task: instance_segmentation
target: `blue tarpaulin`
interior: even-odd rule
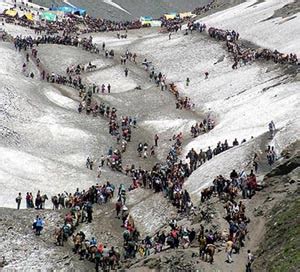
[[[149,16],[141,16],[140,19],[142,21],[152,21],[153,19],[153,17]]]
[[[76,6],[76,8],[68,6],[62,6],[60,7],[54,7],[50,8],[50,10],[57,11],[61,11],[65,13],[77,14],[83,16],[86,14],[86,10],[85,10],[81,8],[77,8]]]

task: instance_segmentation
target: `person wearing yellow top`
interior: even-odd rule
[[[233,262],[232,257],[232,253],[233,241],[232,243],[231,239],[229,239],[226,244],[225,252],[227,253],[227,261],[228,263],[232,263]]]

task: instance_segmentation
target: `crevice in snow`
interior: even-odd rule
[[[103,2],[112,6],[125,12],[130,15],[131,15],[131,13],[119,5],[115,3],[111,0],[103,0]]]
[[[64,0],[62,1],[73,8],[78,8],[72,4],[67,0]]]

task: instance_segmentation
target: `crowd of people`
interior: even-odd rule
[[[191,171],[195,170],[202,165],[202,164],[211,159],[215,156],[235,146],[238,146],[239,144],[238,140],[235,138],[234,142],[233,140],[232,146],[229,146],[229,145],[226,139],[223,144],[220,140],[214,149],[213,149],[209,146],[207,150],[205,151],[204,152],[201,148],[199,153],[196,152],[193,147],[187,154],[185,159],[189,159],[189,163]],[[245,143],[246,141],[244,138],[241,142],[241,144]]]
[[[133,180],[130,191],[140,186],[152,189],[156,192],[163,192],[178,209],[179,212],[190,214],[193,207],[190,197],[187,191],[182,188],[184,180],[193,170],[194,166],[186,163],[178,162],[178,156],[181,152],[182,138],[182,133],[174,137],[175,142],[169,153],[165,164],[156,164],[151,171],[146,171],[140,168],[136,169],[132,168],[126,173],[131,175]],[[175,219],[170,224],[171,230],[167,235],[165,232],[157,233],[155,237],[151,237],[147,236],[144,240],[139,240],[139,236],[137,230],[135,229],[133,220],[129,215],[128,210],[121,198],[118,201],[116,206],[117,216],[121,213],[123,225],[126,229],[123,234],[124,242],[124,258],[134,258],[138,252],[142,256],[146,256],[153,252],[159,252],[166,246],[172,248],[178,248],[179,246],[188,247],[195,238],[196,234],[194,230],[177,227]],[[100,266],[107,265],[114,266],[116,261],[120,258],[119,252],[115,251],[113,247],[109,249],[101,244],[97,245],[96,239],[86,240],[83,232],[74,235],[74,252],[79,253],[81,259],[88,258],[96,261],[96,270]],[[210,231],[206,236],[200,236],[199,241],[205,237],[205,247],[200,250],[200,257],[204,254],[210,256],[210,261],[213,262],[213,253],[214,249],[213,244],[216,234]],[[63,194],[53,198],[56,207],[70,207],[70,204],[66,204],[65,199],[73,199],[69,194],[66,198]],[[114,109],[111,114],[109,109],[104,113],[110,118],[110,133],[115,134],[117,127],[115,121],[116,116]],[[87,204],[82,206],[81,217],[83,223],[86,217],[87,222],[91,222],[92,218],[91,214],[90,206]],[[218,154],[228,148],[227,140],[223,144],[219,143],[213,152],[206,151],[208,161],[213,154]],[[197,125],[191,131],[198,133],[198,127],[212,129],[214,125],[210,122]],[[138,152],[144,152],[144,157],[147,157],[148,144],[140,144],[138,148]],[[72,226],[62,227],[58,233],[63,233],[63,238],[67,235],[63,231],[73,233]],[[108,157],[119,159],[119,152],[113,152],[111,147],[108,153]],[[254,190],[250,186],[246,186],[246,195],[252,195]],[[122,128],[132,122],[125,118],[122,121]],[[88,158],[86,166],[92,169],[92,161]],[[226,251],[230,252],[229,246],[232,241],[228,239]],[[228,253],[228,260],[231,261],[230,254]],[[233,194],[234,190],[228,190]],[[233,145],[238,144],[236,140]],[[102,196],[101,201],[106,198]],[[91,202],[95,201],[95,193],[94,198]],[[61,236],[57,235],[61,240]]]
[[[190,110],[194,108],[196,104],[192,103],[192,102],[190,98],[186,96],[180,96],[178,88],[173,82],[168,82],[166,75],[161,72],[155,71],[155,69],[147,59],[145,59],[143,63],[144,67],[145,65],[145,70],[149,72],[149,78],[150,82],[154,82],[158,88],[162,91],[168,90],[170,92],[175,96],[176,100],[176,109],[186,109]]]
[[[192,125],[190,131],[193,138],[199,137],[198,136],[202,133],[204,133],[209,131],[213,129],[215,125],[214,120],[208,116],[207,118],[203,119],[204,120],[198,123],[198,122],[194,125]]]
[[[74,243],[74,253],[79,254],[80,258],[95,261],[97,272],[101,266],[114,268],[120,259],[120,252],[115,248],[103,244],[94,237],[88,239],[83,231],[76,233],[77,226],[85,222],[90,224],[93,220],[93,205],[107,203],[114,195],[115,187],[108,182],[103,185],[96,184],[86,191],[77,189],[74,194],[65,192],[52,197],[53,209],[68,209],[62,225],[58,224],[55,233],[56,244],[62,246],[67,239],[71,236]],[[183,187],[184,181],[198,167],[215,156],[231,148],[227,141],[217,143],[216,148],[198,152],[193,149],[189,151],[186,157],[189,163],[180,160],[183,141],[183,136],[181,132],[173,137],[174,142],[170,149],[165,161],[154,165],[150,171],[133,166],[125,168],[125,173],[132,178],[132,183],[128,190],[134,190],[139,187],[151,189],[156,193],[162,192],[177,209],[180,214],[190,215],[194,208],[190,195]],[[224,236],[217,232],[206,229],[201,225],[198,237],[200,257],[208,256],[211,263],[213,258],[216,247],[215,242],[226,237],[226,259],[231,264],[233,251],[238,254],[241,247],[245,246],[245,240],[249,219],[245,214],[246,207],[243,202],[237,200],[240,191],[243,198],[251,198],[258,188],[255,174],[252,170],[248,176],[244,171],[238,174],[234,169],[228,180],[220,175],[213,181],[213,185],[203,190],[201,194],[201,202],[205,202],[215,195],[225,202],[226,218],[229,226],[228,233]],[[109,133],[117,139],[117,143],[121,145],[121,150],[110,147],[106,156],[101,157],[101,168],[105,162],[113,169],[123,172],[122,163],[122,153],[126,151],[127,142],[131,141],[131,128],[136,126],[137,120],[128,116],[122,116],[119,123],[116,109],[101,103],[92,102],[92,95],[99,92],[100,88],[93,84],[89,86],[83,84],[80,75],[83,70],[81,66],[68,67],[67,76],[63,76],[42,72],[42,79],[52,83],[69,84],[81,91],[82,100],[78,108],[79,114],[84,110],[89,114],[106,116],[109,120]],[[156,233],[154,237],[148,236],[141,240],[133,220],[126,206],[126,194],[125,185],[120,185],[118,193],[118,199],[116,205],[116,217],[122,220],[124,245],[124,258],[135,258],[137,254],[144,256],[159,252],[166,247],[170,248],[187,247],[196,239],[198,233],[193,229],[179,227],[175,218],[169,224],[169,231],[161,231]],[[44,36],[38,39],[17,37],[14,42],[16,50],[31,49],[33,58],[39,63],[37,50],[33,47],[43,43],[51,43],[75,46],[80,46],[84,49],[99,54],[99,48],[92,43],[92,38],[79,39],[72,36],[65,35],[56,37]],[[169,89],[177,99],[176,108],[180,109],[184,108],[189,109],[193,108],[193,104],[188,97],[180,97],[176,85],[172,83],[168,84],[166,76],[150,67],[149,62],[144,60],[150,79],[163,91]],[[118,30],[137,27],[134,23],[117,23],[105,20],[100,21],[87,17],[83,19],[70,16],[65,32],[76,29],[72,22],[81,20],[89,26],[87,32],[92,31]],[[237,43],[240,35],[234,31],[224,31],[211,28],[207,31],[214,38],[226,41],[228,49],[240,56],[242,50]],[[196,138],[200,133],[213,129],[214,125],[213,120],[209,119],[191,126],[191,135]],[[38,192],[34,206],[32,194],[27,193],[28,197],[27,208],[43,209],[47,196],[43,196]],[[44,219],[38,215],[33,224],[36,235],[40,235],[45,224]],[[139,157],[148,158],[148,143],[140,143],[137,149]],[[267,156],[269,164],[273,164],[276,158],[274,147],[267,147]],[[136,62],[136,55],[127,52],[121,57],[122,65],[129,59]],[[166,25],[176,31],[180,28],[180,21],[173,21]],[[93,170],[94,161],[89,157],[86,162],[86,168]],[[201,32],[207,27],[201,23],[191,26]],[[158,135],[155,143],[150,149],[150,156],[154,155],[154,151],[158,144]],[[294,64],[297,57],[291,54],[286,61]],[[249,251],[247,265],[250,270],[253,257]],[[16,199],[18,209],[20,208],[22,197],[20,192]],[[231,146],[240,145],[236,138]],[[274,136],[275,127],[269,130]],[[263,55],[255,55],[255,59],[261,57]],[[101,85],[101,91],[105,90],[105,86]],[[281,53],[272,52],[277,56]],[[272,54],[271,58],[276,62]],[[88,67],[92,66],[91,62]]]
[[[78,16],[74,14],[66,14],[59,20],[54,21],[40,20],[33,21],[26,18],[26,16],[19,17],[19,16],[12,17],[4,13],[0,15],[4,20],[7,23],[17,24],[21,26],[30,28],[34,30],[38,34],[56,34],[60,32],[63,32],[67,34],[75,33],[76,34],[82,34],[94,32],[121,31],[122,30],[137,29],[143,27],[139,20],[125,21],[119,21],[119,22],[111,20],[93,17],[88,15],[84,16]],[[27,9],[31,12],[34,10]],[[18,8],[22,9],[22,7],[18,7]],[[37,17],[40,15],[36,15]]]
[[[45,204],[48,199],[47,195],[45,194],[41,194],[40,190],[39,189],[34,199],[32,192],[27,192],[25,198],[26,204],[26,208],[29,209],[33,209],[35,208],[37,210],[43,209],[45,208]],[[19,193],[17,197],[16,196],[17,209],[20,209],[21,204],[23,199],[22,194],[23,193]]]
[[[213,185],[202,190],[201,195],[201,201],[205,202],[215,195],[222,201],[225,203],[224,208],[226,213],[224,218],[228,223],[228,230],[221,235],[221,237],[217,237],[212,234],[211,238],[207,229],[204,233],[204,227],[200,233],[199,237],[200,247],[200,256],[207,251],[209,246],[214,245],[217,240],[221,238],[226,241],[225,254],[226,252],[226,261],[229,263],[233,262],[233,254],[239,254],[241,248],[245,246],[245,239],[248,232],[247,225],[251,220],[246,215],[246,207],[243,201],[237,201],[239,193],[240,191],[244,199],[245,198],[251,198],[255,193],[258,188],[256,177],[252,169],[248,175],[242,170],[240,174],[234,170],[229,174],[230,178],[227,179],[220,175],[213,180]],[[247,269],[250,269],[253,258],[246,263]],[[248,249],[248,254],[251,253]]]
[[[63,246],[66,241],[70,238],[73,242],[73,252],[79,255],[80,260],[89,260],[95,262],[97,272],[101,266],[103,268],[113,268],[120,258],[120,253],[113,246],[109,247],[105,244],[95,238],[95,236],[88,237],[83,231],[76,232],[76,228],[83,223],[92,223],[93,219],[93,205],[98,204],[102,205],[108,203],[114,197],[115,191],[115,186],[108,182],[102,185],[98,184],[89,188],[87,191],[81,191],[77,188],[75,194],[62,193],[52,197],[53,209],[67,209],[68,211],[65,216],[63,224],[58,224],[54,232],[55,241],[57,246]],[[126,206],[125,208],[126,194],[125,187],[121,184],[118,190],[118,202],[120,205],[120,211],[123,207],[122,216],[125,216]],[[128,220],[128,213],[125,221]]]
[[[214,8],[214,7],[216,0],[213,0],[211,1],[207,4],[206,5],[195,8],[192,13],[198,15],[200,15],[208,11],[213,8]]]
[[[232,69],[238,69],[238,64],[243,65],[254,62],[255,60],[262,59],[268,61],[272,60],[274,63],[285,64],[289,64],[298,65],[298,60],[297,55],[292,53],[288,54],[282,53],[277,50],[272,51],[272,50],[264,48],[259,48],[257,49],[245,47],[245,46],[237,42],[239,39],[239,33],[233,30],[232,31],[219,29],[213,27],[209,27],[208,32],[209,36],[218,40],[226,41],[226,45],[229,53],[230,51],[233,55],[234,63],[232,66]]]

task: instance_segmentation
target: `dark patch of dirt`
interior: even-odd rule
[[[294,16],[292,15],[294,15],[300,12],[300,2],[297,0],[295,0],[295,1],[289,4],[284,5],[283,7],[277,10],[275,10],[273,15],[261,21],[267,21],[278,17],[285,18],[292,16],[294,17],[292,17],[287,20],[284,21],[284,22],[295,18],[298,16]]]
[[[249,8],[257,5],[265,2],[265,0],[257,0],[256,2],[249,6],[247,7]]]

